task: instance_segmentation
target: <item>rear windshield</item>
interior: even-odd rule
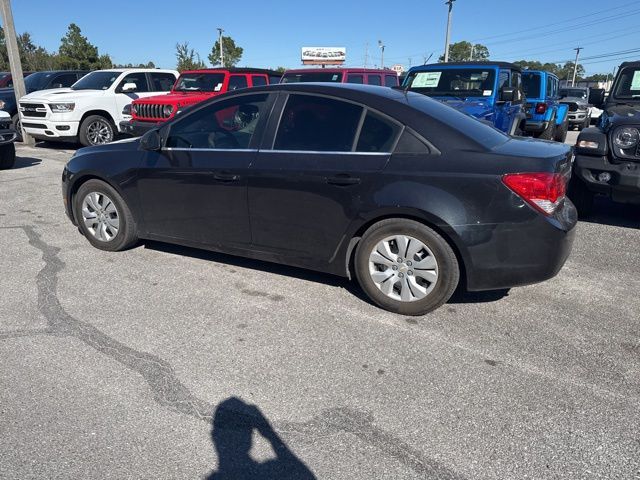
[[[282,78],[281,83],[289,83],[312,82],[333,82],[338,83],[342,82],[343,74],[339,72],[320,72],[289,73],[285,73]]]
[[[537,73],[528,73],[526,72],[522,74],[523,87],[525,94],[527,98],[540,98],[541,92],[541,75]]]
[[[444,68],[442,69],[431,69],[428,71],[415,71],[410,73],[407,77],[404,85],[409,86],[409,90],[431,96],[445,96],[464,97],[473,96],[488,97],[492,95],[495,87],[495,72],[493,69],[479,68]]]
[[[95,71],[88,74],[83,77],[71,87],[74,90],[107,90],[123,72],[115,71]]]
[[[640,67],[625,67],[619,75],[615,90],[613,97],[623,99],[640,99]]]
[[[559,92],[560,98],[565,98],[569,97],[574,98],[578,98],[587,99],[587,91],[582,89],[560,89]]]
[[[174,88],[175,91],[193,91],[212,92],[219,91],[222,89],[225,77],[225,73],[188,73],[180,76]]]
[[[407,94],[407,103],[412,107],[423,112],[433,118],[460,132],[477,143],[489,149],[493,148],[507,141],[509,136],[493,127],[455,109],[433,100],[422,95]]]

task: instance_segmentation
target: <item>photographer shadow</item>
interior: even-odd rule
[[[207,480],[253,479],[296,479],[303,480],[316,478],[306,465],[298,459],[279,436],[259,409],[255,405],[250,405],[235,397],[231,397],[218,405],[213,418],[211,435],[218,458],[218,469],[208,476]],[[271,446],[275,454],[275,458],[261,462],[254,460],[250,455],[252,444],[252,436],[254,430],[264,438]]]

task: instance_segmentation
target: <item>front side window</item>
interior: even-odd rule
[[[229,82],[228,90],[231,91],[236,90],[242,88],[247,88],[248,86],[247,80],[245,76],[243,75],[231,75]]]
[[[613,96],[614,98],[627,99],[640,99],[640,68],[636,67],[625,67],[619,75],[615,90]]]
[[[368,84],[371,85],[375,85],[380,86],[381,84],[381,77],[378,75],[368,75]]]
[[[83,77],[72,86],[73,90],[108,90],[122,73],[118,71],[96,71],[88,74]]]
[[[259,94],[255,95],[245,95],[209,105],[175,122],[171,128],[165,146],[172,148],[181,148],[228,149],[233,150],[249,148],[251,140],[261,118],[267,114],[266,109],[268,94]]]
[[[182,92],[216,92],[222,89],[225,78],[225,73],[186,73],[188,74],[183,74],[179,77],[174,90]]]
[[[152,86],[152,91],[170,91],[172,87],[175,82],[175,78],[173,74],[157,72],[158,73],[152,73],[150,74]]]
[[[524,91],[527,98],[540,98],[541,92],[541,75],[537,73],[524,73],[522,77]]]
[[[454,96],[458,97],[479,96],[490,96],[493,94],[495,79],[495,72],[493,69],[473,68],[444,68],[440,70],[421,71],[413,72],[408,76],[407,80],[410,90],[427,95],[434,96]]]
[[[128,83],[133,83],[137,86],[135,92],[147,92],[149,91],[146,78],[146,74],[143,72],[127,74],[120,83],[117,89],[121,91],[124,86]]]
[[[48,86],[50,88],[68,87],[74,84],[77,80],[77,75],[74,73],[64,74],[58,75],[53,78]]]
[[[355,135],[363,109],[363,107],[335,99],[306,95],[291,95],[288,99],[281,118],[273,149],[280,150],[311,151],[330,151],[343,152],[352,150]]]
[[[399,125],[373,112],[369,111],[366,116],[359,137],[356,151],[361,152],[390,152],[400,130]]]

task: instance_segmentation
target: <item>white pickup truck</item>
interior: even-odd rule
[[[169,92],[178,75],[177,71],[154,69],[110,69],[91,72],[70,87],[39,91],[22,97],[19,102],[19,112],[23,130],[37,139],[52,141],[78,141],[85,146],[104,144],[112,141],[118,132],[120,122],[127,119],[123,113],[124,107],[136,99]]]

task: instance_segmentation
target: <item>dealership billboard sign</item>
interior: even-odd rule
[[[344,63],[346,59],[346,48],[342,47],[303,47],[301,50],[301,57],[303,65],[340,65]]]

